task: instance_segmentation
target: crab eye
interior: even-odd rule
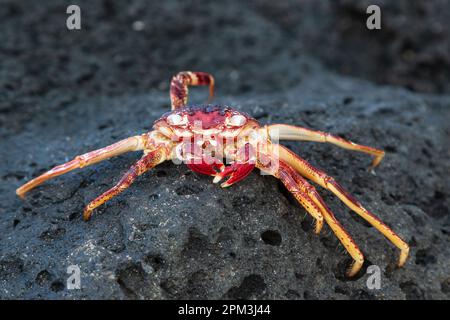
[[[241,126],[246,123],[246,118],[244,116],[237,114],[235,115],[233,115],[228,121],[228,125],[233,126]]]
[[[178,114],[172,114],[167,117],[167,122],[171,125],[178,125],[182,124],[183,120],[183,118]]]

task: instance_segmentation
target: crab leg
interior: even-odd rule
[[[32,189],[50,179],[78,168],[82,168],[124,153],[132,151],[143,150],[147,136],[143,135],[141,136],[134,136],[120,141],[109,146],[80,155],[68,162],[57,166],[48,171],[23,185],[15,191],[19,197],[23,198],[26,193]]]
[[[310,184],[286,163],[280,161],[277,171],[273,172],[268,171],[279,179],[294,196],[297,200],[316,220],[316,233],[318,234],[323,224],[323,219],[324,219],[346,249],[354,261],[351,267],[347,273],[349,277],[356,275],[363,265],[364,259],[363,255],[356,244],[325,203],[314,187]],[[267,171],[258,162],[257,167],[264,171]]]
[[[319,234],[323,226],[323,217],[322,213],[320,209],[305,192],[306,190],[303,185],[299,184],[301,177],[293,169],[289,167],[285,164],[280,164],[279,168],[278,166],[278,171],[272,174],[277,178],[283,183],[289,192],[293,194],[296,199],[307,211],[316,220],[315,231],[316,234]]]
[[[171,81],[170,94],[172,109],[173,110],[183,107],[187,104],[188,96],[188,86],[196,86],[209,85],[209,99],[212,99],[214,95],[214,80],[213,76],[207,73],[201,72],[196,72],[184,71],[186,72],[181,72],[174,76]]]
[[[329,143],[333,144],[345,149],[362,152],[374,156],[370,169],[373,169],[380,163],[386,153],[381,150],[367,146],[357,144],[326,132],[318,131],[296,126],[281,124],[275,124],[267,126],[267,131],[271,139],[286,140],[292,140],[309,141]]]
[[[83,219],[86,221],[90,219],[93,210],[99,206],[106,202],[126,189],[133,183],[136,178],[152,168],[166,160],[167,155],[164,148],[159,148],[145,155],[132,166],[116,185],[89,203],[85,208],[83,215]]]
[[[373,226],[380,232],[398,248],[401,250],[398,265],[400,267],[405,264],[409,251],[409,245],[401,239],[398,235],[379,219],[366,209],[362,205],[331,177],[322,171],[316,168],[300,157],[288,149],[280,145],[273,145],[277,149],[281,160],[287,163],[303,176],[310,179],[316,183],[332,192],[351,209],[363,218]]]

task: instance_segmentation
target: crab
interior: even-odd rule
[[[89,220],[94,210],[129,187],[138,176],[167,160],[184,162],[192,171],[214,177],[212,182],[217,183],[225,179],[221,186],[228,187],[242,180],[255,168],[280,180],[299,203],[315,219],[315,233],[319,234],[325,221],[354,260],[347,273],[350,277],[359,273],[364,261],[364,256],[352,238],[336,218],[309,180],[330,191],[346,205],[373,226],[400,250],[398,266],[403,266],[408,256],[409,246],[395,232],[363,206],[332,177],[317,168],[278,142],[280,140],[310,141],[328,143],[350,150],[362,152],[373,156],[371,169],[375,168],[381,161],[385,155],[384,151],[352,142],[331,134],[306,128],[284,124],[274,124],[262,126],[253,117],[229,107],[211,104],[195,105],[187,105],[189,86],[209,86],[210,99],[214,94],[214,77],[208,73],[184,71],[172,77],[170,89],[171,110],[153,123],[153,130],[140,135],[130,137],[103,148],[77,156],[69,162],[59,165],[28,182],[16,190],[17,195],[23,198],[28,191],[50,179],[76,169],[85,167],[127,152],[142,150],[143,155],[125,174],[116,185],[92,201],[85,207],[83,215],[84,220]]]

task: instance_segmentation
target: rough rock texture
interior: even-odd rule
[[[38,4],[33,1],[8,2],[1,7],[0,58],[2,62],[0,112],[0,298],[115,298],[176,299],[180,298],[371,299],[450,299],[450,186],[448,175],[450,168],[450,96],[413,93],[398,87],[383,86],[333,73],[290,43],[304,38],[293,38],[252,4],[238,6],[194,2],[177,6],[169,1],[148,6],[145,1],[129,3],[106,1],[81,2],[83,30],[69,33],[65,28],[65,7],[59,0]],[[80,220],[84,205],[115,183],[139,155],[128,154],[55,179],[30,192],[24,202],[15,196],[14,190],[27,180],[76,155],[150,129],[153,121],[169,108],[168,85],[171,74],[184,69],[211,71],[217,79],[217,100],[252,114],[263,123],[290,123],[332,132],[355,141],[385,149],[389,153],[374,175],[368,172],[369,157],[322,144],[288,142],[287,146],[333,176],[370,209],[402,236],[411,246],[410,258],[403,269],[395,269],[398,251],[377,232],[326,191],[319,191],[364,252],[368,263],[354,280],[343,276],[350,259],[327,226],[319,237],[312,233],[312,220],[275,179],[255,172],[242,182],[226,190],[213,185],[210,178],[192,173],[185,167],[168,162],[141,177],[126,191],[100,208],[88,224]],[[380,290],[369,290],[365,270],[371,264],[379,265],[382,272]],[[81,270],[81,290],[67,290],[66,285],[68,265],[78,265]],[[193,90],[192,102],[201,102],[206,96],[205,90]],[[137,29],[135,21],[144,21],[144,30]]]
[[[342,73],[365,77],[378,82],[404,86],[414,91],[450,93],[450,30],[448,23],[450,16],[450,2],[446,0],[423,1],[357,0],[301,0],[280,1],[262,0],[254,2],[256,10],[269,20],[278,25],[294,39],[302,39],[291,44],[299,51],[304,50],[321,58],[327,66]],[[367,7],[374,4],[381,8],[381,30],[368,31],[365,22],[368,16]]]

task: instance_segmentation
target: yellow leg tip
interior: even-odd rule
[[[364,261],[354,261],[354,262],[350,268],[347,272],[347,276],[350,277],[350,278],[355,276],[360,270],[362,266]]]
[[[90,219],[92,215],[92,210],[86,209],[85,210],[83,213],[83,220],[86,221],[90,220]]]
[[[382,155],[376,156],[373,160],[369,169],[370,170],[372,171],[373,170],[380,164],[384,157],[384,152]]]
[[[25,200],[25,193],[23,193],[18,190],[16,190],[16,195],[23,200],[24,198]]]
[[[409,254],[409,247],[406,249],[401,250],[401,251],[398,263],[398,267],[402,267],[405,264]]]
[[[315,234],[319,235],[321,231],[323,226],[323,222],[316,221],[315,232]]]

